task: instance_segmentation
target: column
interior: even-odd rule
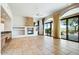
[[[53,37],[58,39],[58,37],[59,39],[61,35],[60,28],[60,18],[59,20],[60,14],[58,13],[54,13],[53,16]]]

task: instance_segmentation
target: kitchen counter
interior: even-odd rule
[[[2,31],[1,34],[10,33],[12,32],[10,31]]]
[[[11,31],[2,31],[1,34],[1,53],[4,47],[5,48],[11,40],[12,39],[12,35]]]

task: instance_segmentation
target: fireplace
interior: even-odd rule
[[[27,28],[27,34],[30,34],[28,35],[33,34],[34,34],[34,29],[32,28]]]

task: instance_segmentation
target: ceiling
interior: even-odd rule
[[[17,16],[30,17],[40,18],[45,17],[53,13],[54,12],[59,10],[72,4],[70,3],[8,3],[8,5],[9,5],[11,10],[12,10],[13,15]]]

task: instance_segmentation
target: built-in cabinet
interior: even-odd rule
[[[21,26],[17,26],[19,27],[13,27],[12,34],[13,37],[18,37],[25,36],[25,27]]]

